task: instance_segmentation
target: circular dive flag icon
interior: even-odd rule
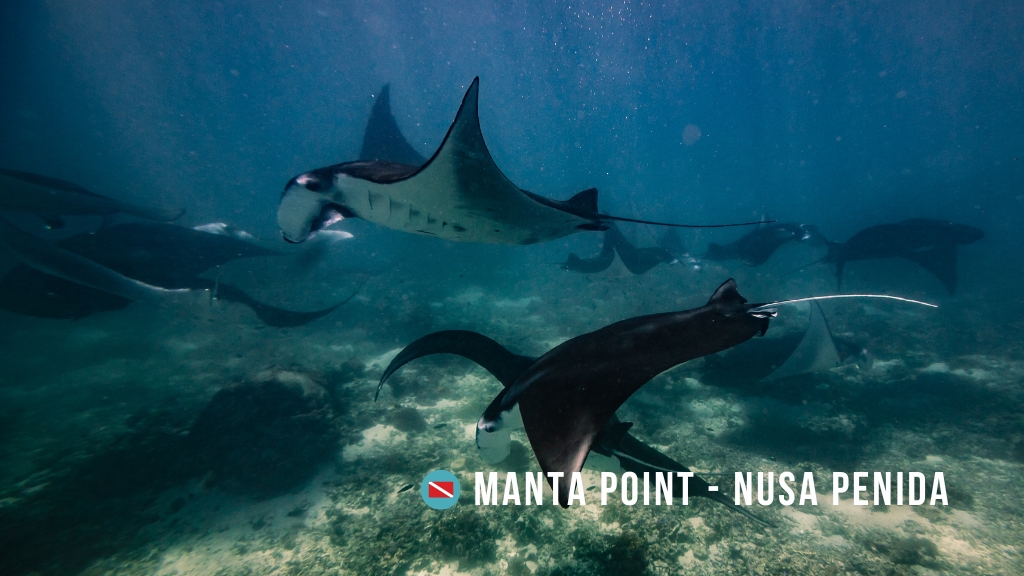
[[[424,479],[421,486],[421,495],[425,503],[433,509],[442,510],[450,508],[457,503],[460,495],[460,483],[455,475],[445,470],[435,470],[427,475]]]

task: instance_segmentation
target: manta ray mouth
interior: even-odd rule
[[[324,229],[348,217],[354,217],[353,213],[337,203],[332,202],[330,196],[319,189],[312,190],[299,181],[305,174],[293,180],[286,188],[280,203],[278,213],[278,222],[283,240],[295,244],[303,242],[315,235],[317,231]]]

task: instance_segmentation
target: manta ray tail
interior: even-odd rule
[[[386,380],[404,365],[419,358],[434,354],[454,354],[469,359],[484,368],[498,379],[505,388],[511,385],[522,372],[533,363],[535,359],[514,354],[493,340],[479,333],[465,330],[448,330],[432,333],[420,338],[407,346],[391,361],[385,370],[378,385],[375,395],[376,400]]]
[[[627,222],[640,224],[669,227],[682,228],[720,228],[759,225],[763,223],[761,221],[757,221],[738,223],[714,224],[688,224],[670,223],[606,215],[603,214],[598,216],[601,220]]]

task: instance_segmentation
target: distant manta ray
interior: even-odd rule
[[[660,246],[652,247],[637,247],[630,243],[616,226],[612,226],[605,232],[601,251],[598,256],[584,259],[570,253],[562,268],[566,270],[584,273],[594,273],[603,271],[610,267],[614,258],[616,252],[624,265],[633,275],[642,275],[659,264],[675,262],[679,259],[676,254],[663,246],[666,242],[659,242]],[[674,230],[670,229],[665,234],[672,233],[677,245],[682,248],[681,242],[674,234]],[[681,249],[685,254],[685,248]]]
[[[31,213],[39,216],[51,230],[65,226],[60,216],[69,215],[108,215],[116,213],[123,213],[159,222],[168,222],[178,219],[185,210],[168,210],[129,204],[97,194],[71,182],[27,172],[5,169],[0,169],[0,211],[14,211]]]
[[[137,300],[146,300],[170,291],[187,290],[210,290],[213,297],[248,305],[265,324],[278,327],[299,326],[328,314],[343,303],[312,312],[297,312],[261,303],[237,287],[199,276],[205,271],[235,259],[280,254],[236,238],[167,224],[130,223],[103,228],[94,233],[74,235],[52,245],[19,230],[20,236],[0,226],[0,246],[6,246],[21,261],[0,278],[0,308],[33,317],[77,319],[94,313],[122,309]]]
[[[828,242],[828,253],[822,261],[836,264],[837,286],[841,288],[845,264],[850,261],[899,257],[907,259],[921,266],[939,279],[950,294],[954,294],[957,286],[957,247],[975,242],[985,237],[984,231],[971,226],[940,220],[919,218],[869,227],[856,233],[844,243]]]
[[[375,104],[364,140],[363,158],[303,173],[289,181],[281,197],[277,217],[283,238],[290,242],[301,242],[318,230],[344,218],[357,217],[401,231],[457,241],[527,245],[563,237],[584,230],[605,231],[613,220],[677,227],[715,227],[747,225],[752,223],[705,226],[670,224],[598,214],[596,189],[585,190],[565,201],[552,200],[518,188],[498,168],[485,145],[478,118],[479,78],[475,78],[467,91],[458,112],[443,141],[432,157],[424,162],[400,133],[391,113],[387,87]]]
[[[4,248],[23,264],[41,273],[114,295],[132,301],[144,301],[157,300],[169,294],[188,290],[170,290],[144,283],[124,276],[89,259],[39,239],[17,228],[0,216],[0,247]]]
[[[403,366],[419,358],[434,354],[451,354],[461,356],[475,362],[493,375],[505,387],[511,386],[523,372],[539,359],[514,354],[493,340],[476,332],[461,330],[449,330],[430,334],[415,341],[403,349],[387,367],[378,386],[378,394],[385,381]],[[640,474],[644,472],[690,472],[688,468],[638,440],[628,432],[633,423],[619,421],[614,415],[597,437],[590,451],[609,457],[616,457],[622,469]],[[695,475],[689,482],[689,495],[712,499],[762,524],[771,525],[736,504],[720,493],[710,491],[708,483]],[[480,456],[489,463],[498,463],[509,455],[511,446],[510,430],[513,426],[509,425],[502,431],[494,434],[488,445],[481,447]],[[673,494],[682,494],[681,479],[672,473]]]
[[[497,378],[514,377],[485,410],[477,425],[477,446],[487,448],[503,442],[507,417],[514,417],[517,408],[529,440],[544,473],[562,473],[566,478],[581,470],[587,455],[620,406],[636,391],[658,374],[684,362],[728,349],[766,331],[779,306],[798,302],[834,298],[867,297],[891,299],[930,306],[934,305],[893,296],[879,295],[840,295],[806,298],[751,305],[738,292],[734,281],[730,278],[718,288],[705,306],[689,310],[637,317],[621,321],[564,342],[537,359],[518,357],[509,365],[516,368]],[[404,350],[391,362],[398,366],[407,357]]]
[[[765,222],[740,238],[728,244],[709,243],[708,250],[704,257],[708,260],[721,261],[738,259],[750,266],[756,267],[766,263],[777,250],[783,245],[790,242],[815,242],[822,243],[826,241],[815,226],[797,223],[769,223]]]

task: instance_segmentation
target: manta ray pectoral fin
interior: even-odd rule
[[[332,312],[348,300],[344,301],[324,309],[308,312],[293,311],[259,302],[237,287],[221,282],[217,287],[217,297],[223,300],[235,302],[245,305],[252,309],[259,319],[269,326],[281,328],[303,326]]]
[[[954,244],[948,245],[939,245],[926,250],[908,253],[905,257],[921,266],[938,278],[946,288],[950,295],[955,293],[957,282],[957,249]]]
[[[745,312],[748,308],[742,305],[748,303],[746,299],[740,295],[736,286],[734,279],[730,278],[719,286],[708,301],[707,306],[718,308],[723,314],[730,315],[737,312]]]
[[[379,161],[422,166],[427,160],[411,146],[401,132],[393,115],[390,104],[390,84],[384,84],[375,100],[365,132],[359,160]]]
[[[493,340],[479,333],[463,330],[447,330],[429,334],[418,339],[404,348],[389,364],[381,377],[375,396],[376,400],[385,381],[405,364],[422,357],[434,354],[452,354],[461,356],[478,364],[498,379],[505,388],[511,385],[520,374],[535,361],[535,359],[514,354]]]
[[[612,456],[616,447],[618,447],[632,426],[633,422],[620,422],[613,415],[613,421],[609,422],[597,437],[591,450],[604,456]]]
[[[777,369],[765,377],[761,381],[766,382],[799,375],[828,370],[840,365],[840,358],[827,323],[818,303],[815,301],[810,303],[810,315],[806,332],[794,351]]]
[[[598,191],[595,187],[580,192],[568,199],[565,204],[583,214],[589,215],[598,213]]]

